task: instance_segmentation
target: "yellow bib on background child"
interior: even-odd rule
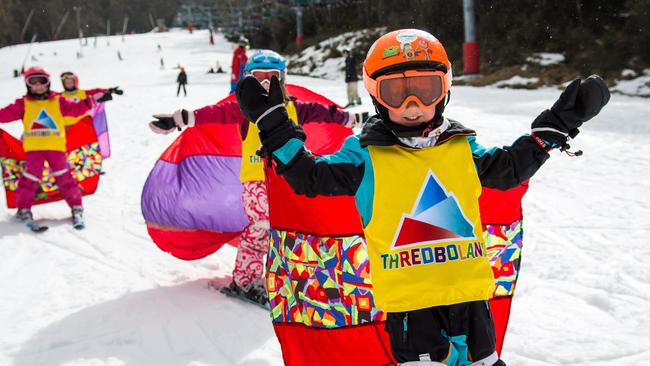
[[[248,131],[246,137],[242,136],[243,140],[242,147],[242,164],[240,174],[240,182],[259,181],[265,180],[262,158],[256,154],[262,144],[259,135],[259,130],[254,123],[249,122]],[[285,106],[289,117],[294,123],[298,123],[297,111],[295,105],[292,101],[288,101]]]

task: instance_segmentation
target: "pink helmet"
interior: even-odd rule
[[[25,82],[29,87],[30,83],[30,79],[38,77],[43,78],[45,78],[46,82],[46,84],[50,85],[51,76],[49,72],[45,68],[41,67],[30,67],[29,69],[25,70],[24,75],[24,80]]]

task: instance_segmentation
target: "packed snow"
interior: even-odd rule
[[[331,80],[339,80],[344,78],[345,59],[340,55],[344,49],[350,50],[354,54],[359,54],[355,50],[359,49],[366,50],[379,35],[386,31],[385,27],[348,32],[324,40],[314,45],[307,47],[298,54],[288,57],[289,71],[296,74]],[[331,57],[336,54],[339,57]]]
[[[227,70],[234,47],[219,36],[215,46],[208,45],[208,32],[176,32],[128,36],[124,43],[118,36],[83,48],[83,59],[74,58],[80,44],[75,40],[35,44],[31,52],[56,75],[68,68],[79,73],[82,88],[120,86],[126,91],[107,106],[113,156],[105,162],[106,172],[95,195],[85,198],[87,230],[75,231],[68,222],[69,209],[62,203],[34,207],[35,216],[47,219],[51,229],[38,237],[10,219],[15,211],[5,209],[4,194],[0,200],[0,245],[4,253],[0,260],[0,365],[111,365],[282,365],[281,352],[266,311],[208,289],[207,282],[214,277],[226,285],[230,279],[235,250],[227,246],[206,259],[186,263],[159,251],[148,237],[139,207],[141,190],[150,168],[175,136],[152,135],[147,126],[152,114],[201,107],[227,96],[230,74],[205,74],[218,60]],[[647,99],[614,94],[602,114],[583,126],[574,146],[585,154],[577,159],[555,152],[533,180],[524,201],[525,227],[523,261],[503,356],[508,365],[540,366],[555,365],[650,365],[650,248],[647,244],[650,233],[650,150]],[[558,89],[522,90],[491,88],[455,87],[446,115],[476,129],[483,145],[506,145],[528,130],[531,121],[560,95]],[[22,80],[11,78],[10,71],[21,66],[27,47],[23,45],[0,49],[1,84],[0,104],[6,105],[25,92]],[[312,89],[345,105],[345,85],[341,79],[335,81],[291,75],[289,81]],[[184,65],[189,74],[188,97],[175,97],[176,64]],[[19,122],[1,126],[17,136],[21,130]],[[363,92],[363,103],[370,109],[370,98]],[[159,68],[163,56],[166,68]]]
[[[513,88],[514,87],[526,87],[532,84],[538,83],[540,78],[534,77],[529,78],[518,76],[520,75],[516,75],[508,79],[499,81],[492,85],[500,88],[509,87]]]
[[[541,66],[551,66],[559,64],[565,61],[565,55],[558,53],[552,53],[542,52],[540,53],[535,53],[527,58],[527,61],[531,63],[537,64]]]
[[[628,72],[622,74],[623,77],[632,77],[631,79],[619,81],[613,89],[613,90],[622,94],[629,95],[637,95],[641,96],[650,97],[650,69],[645,69],[642,74],[637,76],[632,70],[624,70]]]

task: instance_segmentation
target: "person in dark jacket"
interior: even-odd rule
[[[178,88],[177,89],[177,96],[179,96],[181,87],[184,93],[184,96],[187,96],[186,87],[188,81],[187,79],[187,75],[185,71],[184,67],[180,67],[180,71],[177,77]]]
[[[361,105],[361,100],[358,93],[358,78],[356,70],[356,60],[354,56],[350,52],[348,49],[344,49],[342,53],[345,58],[345,81],[347,85],[347,93],[348,103],[345,108],[352,106],[356,104]]]
[[[533,176],[549,157],[549,151],[556,148],[570,155],[568,141],[577,135],[582,124],[596,116],[609,100],[609,90],[598,75],[572,81],[551,108],[544,111],[532,121],[530,134],[522,135],[510,147],[486,148],[478,144],[475,131],[443,116],[452,82],[451,64],[443,46],[432,34],[416,29],[402,29],[385,34],[372,45],[364,62],[363,78],[378,114],[368,120],[359,135],[348,137],[339,152],[317,158],[304,148],[304,135],[290,122],[282,103],[283,98],[278,79],[273,78],[268,93],[254,78],[245,78],[239,83],[236,94],[242,113],[258,127],[263,149],[275,163],[275,169],[297,193],[311,197],[349,195],[354,196],[367,243],[375,305],[387,313],[386,326],[394,358],[399,363],[425,365],[466,365],[505,366],[495,350],[495,331],[487,300],[492,296],[494,280],[483,238],[478,201],[483,186],[503,190],[516,187]]]

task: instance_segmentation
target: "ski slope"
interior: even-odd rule
[[[34,208],[36,218],[46,218],[51,230],[37,237],[11,219],[14,211],[6,210],[3,193],[0,203],[0,365],[112,365],[282,365],[281,352],[266,311],[224,296],[206,286],[211,278],[225,284],[230,281],[235,251],[230,246],[203,260],[185,263],[159,251],[148,237],[139,206],[142,186],[153,163],[175,136],[153,135],[146,126],[152,114],[201,107],[225,97],[229,87],[229,69],[233,46],[218,35],[215,47],[208,44],[208,33],[175,31],[163,34],[128,35],[123,43],[120,37],[100,38],[95,48],[91,38],[79,60],[75,56],[80,44],[75,40],[35,44],[31,52],[39,60],[27,62],[45,66],[55,75],[53,86],[59,90],[58,73],[69,69],[78,73],[82,88],[120,86],[126,91],[107,106],[113,156],[107,161],[97,194],[85,198],[87,230],[75,231],[68,222],[69,211],[63,202]],[[650,248],[647,244],[650,233],[650,130],[647,99],[614,95],[602,114],[585,125],[575,145],[586,153],[578,159],[555,153],[534,179],[524,202],[525,230],[522,269],[503,356],[508,365],[650,365]],[[536,91],[489,88],[455,87],[446,115],[476,129],[483,145],[506,145],[528,130],[531,120],[557,98],[559,91],[551,88]],[[11,70],[21,65],[27,46],[0,48],[0,106],[8,104],[25,92],[22,80],[11,78]],[[342,80],[325,80],[291,75],[289,81],[315,90],[345,105],[345,86]],[[176,64],[185,66],[189,77],[188,97],[176,97]],[[219,60],[226,74],[205,74]],[[0,126],[18,136],[21,124],[15,123]],[[370,106],[370,98],[363,92],[363,101]],[[163,56],[166,68],[159,68]]]

